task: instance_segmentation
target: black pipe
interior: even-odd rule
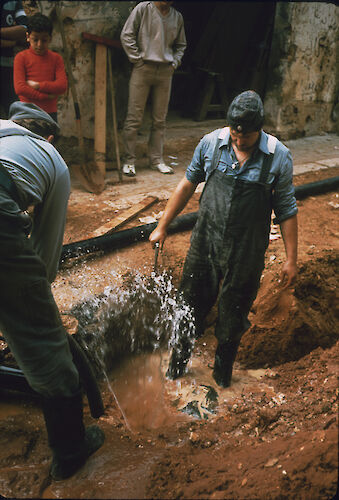
[[[92,368],[84,352],[72,336],[68,335],[69,343],[74,363],[77,367],[82,385],[87,396],[92,418],[98,418],[104,414],[104,407],[100,391]],[[21,369],[0,365],[0,387],[11,390],[38,395],[28,383]]]
[[[19,369],[6,366],[0,365],[0,387],[8,390],[12,390],[27,393],[32,393],[38,396],[38,395],[31,387],[28,383],[22,371]]]
[[[321,194],[335,190],[339,187],[339,176],[328,178],[323,180],[302,185],[295,187],[295,195],[297,200],[300,200],[310,196]]]
[[[112,250],[122,248],[136,242],[146,240],[157,225],[157,222],[143,225],[110,234],[84,240],[64,245],[62,250],[61,263],[70,258],[78,257],[87,253],[99,251]],[[197,219],[197,212],[193,212],[177,217],[170,225],[168,229],[168,234],[191,229],[194,225]]]
[[[147,224],[110,234],[84,240],[64,245],[61,256],[61,263],[69,259],[94,252],[107,250],[111,251],[125,247],[136,242],[146,240],[157,225],[157,221],[156,223]],[[295,188],[295,195],[298,200],[306,198],[308,196],[325,193],[339,188],[339,176],[320,181],[302,185]],[[198,212],[193,212],[176,217],[167,230],[169,234],[192,229],[197,219]]]

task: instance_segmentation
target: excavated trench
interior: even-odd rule
[[[173,460],[168,458],[177,449],[179,455],[185,447],[209,449],[218,438],[209,436],[203,439],[196,436],[198,427],[205,422],[220,426],[220,419],[227,419],[241,397],[248,406],[248,415],[263,403],[256,400],[256,394],[265,394],[270,409],[274,403],[280,416],[285,401],[280,388],[267,378],[271,372],[283,366],[295,363],[320,349],[330,349],[338,340],[337,326],[339,315],[335,277],[338,267],[338,253],[329,249],[313,259],[303,261],[300,267],[298,281],[294,290],[277,289],[275,275],[268,275],[268,281],[264,281],[251,314],[252,327],[243,337],[235,365],[234,377],[231,389],[221,389],[216,386],[211,375],[215,345],[213,330],[215,311],[211,314],[206,334],[196,342],[187,375],[178,381],[168,381],[165,376],[169,347],[177,334],[177,326],[181,313],[187,318],[187,327],[191,328],[190,312],[176,301],[175,280],[169,274],[139,273],[132,272],[121,275],[102,292],[90,294],[74,303],[67,312],[75,339],[86,353],[102,391],[105,413],[99,420],[106,432],[106,444],[73,479],[59,485],[48,482],[48,465],[50,457],[39,406],[30,397],[22,396],[22,408],[18,409],[16,396],[8,395],[7,404],[2,406],[0,462],[2,466],[1,481],[1,493],[7,496],[22,498],[144,498],[176,496],[166,489],[166,480],[171,484],[170,473],[175,476]],[[228,431],[232,439],[239,435],[239,428],[235,426]],[[62,279],[72,281],[72,270],[65,271]],[[85,399],[85,417],[89,420],[89,409]],[[149,480],[149,469],[159,473]],[[82,277],[82,287],[86,282],[86,270]],[[223,434],[215,427],[214,436]],[[9,443],[16,443],[9,454]]]
[[[189,307],[183,312],[183,305],[176,300],[176,290],[169,275],[165,273],[160,276],[125,275],[124,289],[111,289],[101,296],[97,296],[77,304],[70,312],[78,320],[77,341],[83,346],[96,369],[98,376],[102,378],[102,369],[108,375],[114,371],[113,379],[117,376],[119,363],[124,373],[117,378],[122,379],[134,365],[141,375],[141,365],[147,366],[148,361],[159,372],[160,380],[164,380],[169,347],[178,333],[176,328],[180,319],[185,316],[185,324],[193,338],[193,325]],[[277,291],[270,288],[262,295],[253,308],[252,326],[243,337],[237,359],[242,369],[259,370],[298,360],[319,347],[326,349],[334,345],[339,337],[336,327],[339,316],[337,302],[336,275],[339,261],[338,254],[329,252],[326,256],[301,265],[299,279],[293,292],[281,289]],[[193,360],[189,373],[195,374],[206,369],[203,361],[193,355]],[[207,384],[206,400],[212,396],[207,392],[219,391],[208,374],[211,385]],[[206,334],[213,335],[213,319]],[[145,377],[151,381],[152,376],[149,372]],[[199,385],[199,381],[193,380],[193,384]],[[192,395],[197,388],[191,387]],[[207,409],[207,417],[209,404],[205,402]],[[198,351],[202,343],[198,342]],[[186,401],[187,405],[193,401]]]
[[[24,463],[8,470],[20,490],[16,497],[55,498],[146,498],[148,471],[157,467],[165,454],[188,443],[188,438],[179,437],[175,429],[190,428],[190,440],[196,439],[192,422],[215,422],[238,398],[248,394],[264,393],[276,404],[283,404],[282,396],[264,377],[268,369],[299,359],[319,347],[330,348],[338,339],[334,326],[338,319],[333,282],[339,259],[330,251],[327,256],[302,265],[299,282],[293,293],[274,293],[272,285],[265,288],[255,311],[256,320],[243,339],[235,367],[233,383],[231,389],[220,389],[213,382],[210,365],[213,360],[213,319],[203,338],[197,341],[187,375],[178,382],[166,381],[165,374],[168,357],[168,345],[175,334],[175,328],[180,308],[175,299],[175,289],[168,275],[124,275],[124,286],[111,287],[103,293],[79,302],[68,312],[77,322],[75,337],[88,356],[94,369],[102,391],[105,413],[99,420],[105,429],[107,444],[76,477],[60,485],[47,483],[49,454],[44,438],[42,416],[34,402],[26,403],[25,411],[29,411],[29,425],[20,412],[13,415],[11,407],[6,408],[11,420],[1,422],[0,428],[12,442],[27,443],[22,457],[19,444],[16,457],[12,454],[6,462]],[[32,466],[32,453],[38,456],[42,466]],[[12,482],[3,493],[17,491]],[[23,490],[23,477],[30,486]],[[18,435],[16,430],[18,425],[24,430]],[[30,472],[30,467],[34,467],[34,478]]]
[[[183,319],[193,343],[193,322],[190,309],[179,300],[171,277],[168,273],[147,275],[129,273],[122,276],[123,285],[107,287],[104,293],[90,297],[75,304],[69,312],[68,318],[75,318],[77,327],[73,330],[74,338],[86,354],[97,379],[105,390],[106,383],[115,398],[115,384],[120,387],[121,398],[129,385],[135,389],[142,383],[144,392],[147,385],[152,386],[151,392],[162,395],[169,350],[179,332],[178,325]],[[339,314],[336,305],[335,275],[338,268],[338,256],[330,253],[312,263],[306,263],[301,268],[298,282],[292,294],[284,291],[272,292],[269,288],[254,307],[255,321],[242,340],[237,359],[243,369],[260,370],[299,359],[318,347],[329,348],[338,340],[336,329]],[[187,413],[202,417],[204,412],[190,411],[193,395],[200,383],[194,379],[196,373],[205,372],[204,361],[194,356],[188,372],[193,374],[192,388],[186,389]],[[210,383],[202,390],[207,418],[215,413],[218,389],[209,375]],[[177,398],[182,388],[180,381],[171,385],[177,385]],[[213,320],[206,333],[211,335],[213,330]],[[130,405],[131,394],[128,390],[126,404]],[[161,403],[164,411],[166,405],[164,397]],[[141,411],[139,407],[130,410],[135,413]],[[14,366],[9,354],[9,364]],[[153,404],[152,400],[144,404]],[[212,398],[212,403],[207,401]]]

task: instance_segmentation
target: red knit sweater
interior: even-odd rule
[[[14,89],[21,102],[30,102],[36,104],[46,112],[51,113],[57,111],[57,97],[50,99],[46,98],[46,94],[54,94],[59,95],[65,93],[67,86],[67,78],[64,67],[63,59],[58,53],[48,50],[43,56],[35,54],[31,47],[22,51],[17,54],[14,59]],[[40,87],[39,90],[35,90],[26,83],[27,79],[39,82]]]

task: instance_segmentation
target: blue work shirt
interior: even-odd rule
[[[261,130],[258,146],[253,152],[250,158],[239,168],[231,142],[229,128],[225,128],[216,130],[204,136],[201,140],[196,148],[191,162],[186,171],[186,177],[191,183],[196,184],[207,181],[213,170],[212,161],[213,155],[219,136],[221,140],[219,147],[222,150],[217,169],[224,173],[246,181],[257,182],[259,178],[264,156],[270,154],[268,143],[269,135]],[[294,194],[293,177],[293,164],[291,154],[287,147],[283,145],[280,141],[275,138],[275,148],[274,155],[267,181],[268,184],[272,184],[273,204],[273,208],[276,218],[278,224],[289,218],[297,214],[298,210]]]
[[[70,193],[70,177],[67,165],[53,145],[43,138],[10,120],[0,120],[0,158],[1,162],[11,176],[17,188],[24,208],[35,205],[33,228],[30,237],[33,247],[44,262],[47,270],[47,276],[50,282],[54,281],[58,268],[62,248],[68,201]],[[15,210],[19,210],[18,206],[14,203]]]

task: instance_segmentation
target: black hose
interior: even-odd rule
[[[136,242],[146,240],[157,225],[156,221],[155,223],[147,224],[121,231],[64,245],[61,256],[61,263],[68,259],[99,251],[111,251],[125,247]],[[339,188],[339,176],[320,181],[302,185],[295,188],[295,195],[298,200],[306,198],[308,196],[325,193]],[[176,217],[167,230],[169,234],[192,229],[197,219],[198,212],[193,212]]]
[[[84,240],[64,245],[63,248],[61,258],[61,263],[68,259],[81,256],[82,255],[98,251],[112,250],[122,248],[136,242],[146,240],[157,225],[157,223],[152,223],[139,226],[110,234]],[[197,219],[197,212],[193,212],[177,217],[170,225],[167,232],[170,234],[191,229],[194,225]]]
[[[69,343],[74,363],[78,370],[82,384],[86,393],[92,417],[94,418],[98,418],[104,414],[104,407],[101,395],[95,376],[94,372],[83,350],[71,335],[68,335]]]

